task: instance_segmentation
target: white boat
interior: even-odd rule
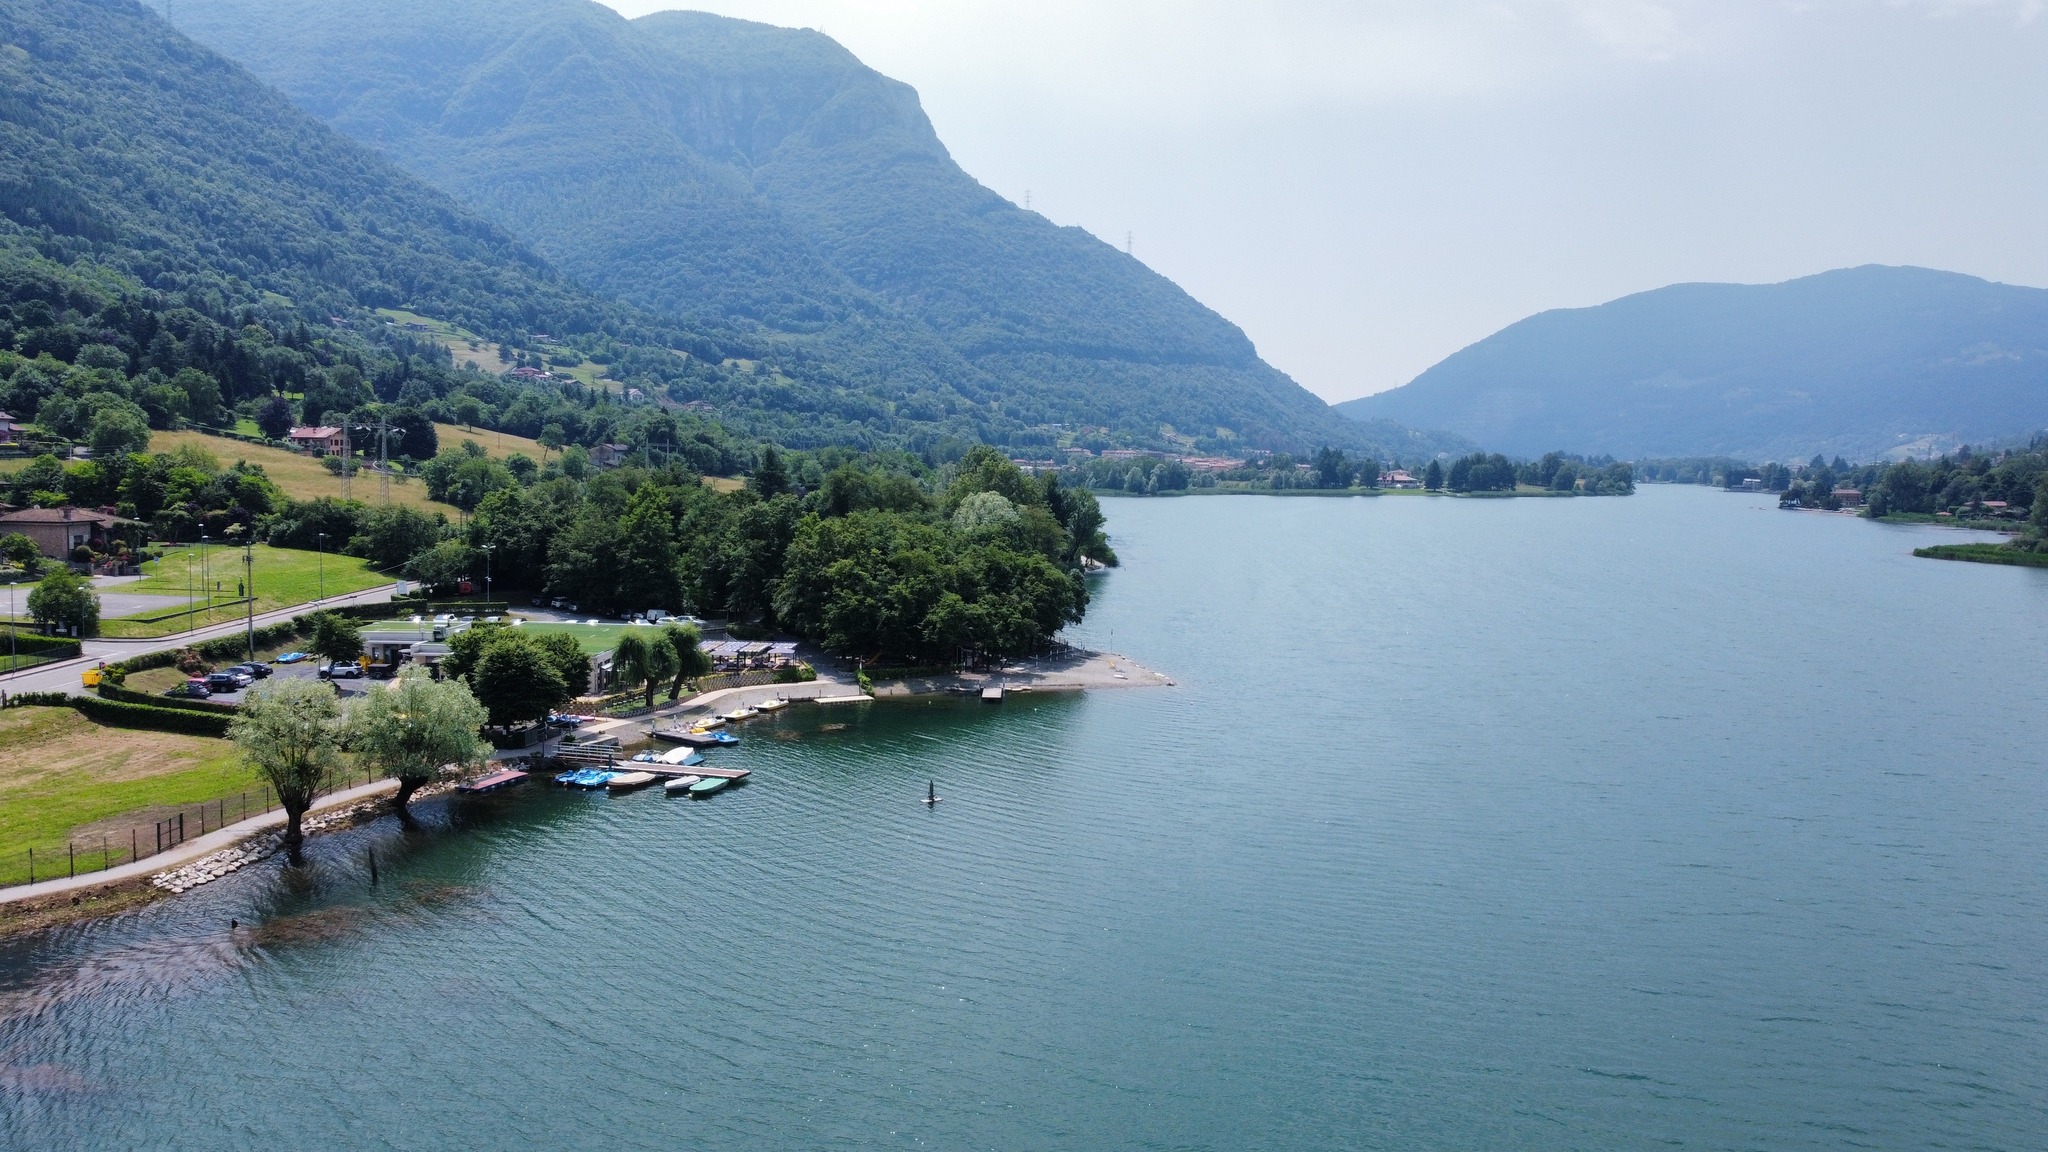
[[[687,795],[689,788],[700,782],[702,777],[690,775],[668,779],[663,785],[665,793],[669,795]]]
[[[763,713],[771,713],[779,711],[789,706],[790,701],[780,698],[764,701],[756,705],[757,710]]]
[[[738,722],[753,718],[759,714],[757,709],[746,706],[742,706],[725,714],[724,719],[729,722]]]
[[[702,762],[703,757],[698,750],[688,747],[677,747],[668,750],[655,757],[656,761],[666,766],[683,767]]]
[[[612,791],[629,791],[653,783],[657,777],[654,773],[642,771],[629,771],[612,774],[605,786]]]

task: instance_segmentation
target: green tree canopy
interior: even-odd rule
[[[294,863],[302,862],[302,817],[327,781],[337,760],[339,741],[338,705],[332,689],[316,680],[282,679],[254,688],[230,724],[229,735],[273,790],[286,814],[284,844]]]
[[[477,735],[489,716],[467,685],[459,680],[436,681],[424,668],[406,667],[390,684],[374,687],[346,710],[346,733],[349,747],[363,763],[400,782],[395,801],[400,812],[405,814],[411,794],[433,779],[471,767],[488,757],[488,747]]]

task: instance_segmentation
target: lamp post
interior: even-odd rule
[[[207,562],[206,544],[209,538],[203,530],[200,535],[200,580],[201,590],[205,595],[210,610],[212,591],[210,585],[210,574]]]
[[[15,618],[16,606],[15,607],[16,583],[11,579],[8,586],[9,594],[8,625],[10,646],[9,661],[9,671],[10,675],[15,671],[17,662],[17,645],[16,634],[18,623]]]
[[[318,556],[319,584],[319,598],[324,602],[324,540],[327,534],[323,533],[316,533],[316,552]]]
[[[492,554],[495,549],[495,545],[487,544],[480,549],[485,553],[487,570],[486,579],[486,600],[485,607],[487,612],[489,605],[492,601]]]

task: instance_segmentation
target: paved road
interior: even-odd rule
[[[95,639],[84,642],[82,657],[59,664],[43,665],[11,674],[0,673],[0,688],[10,693],[37,691],[82,691],[81,672],[98,662],[119,660],[149,652],[175,648],[220,637],[243,634],[247,621],[237,621],[164,637],[142,640]],[[320,607],[389,602],[395,585],[387,585],[372,589],[329,598],[255,616],[256,627],[280,622]],[[0,666],[4,666],[4,652],[0,652]]]

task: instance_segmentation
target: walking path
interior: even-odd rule
[[[144,859],[101,871],[0,890],[0,905],[72,892],[163,872],[231,846],[261,833],[283,828],[286,815],[281,809],[243,820]],[[332,793],[316,801],[307,816],[395,791],[397,781],[386,779]]]

